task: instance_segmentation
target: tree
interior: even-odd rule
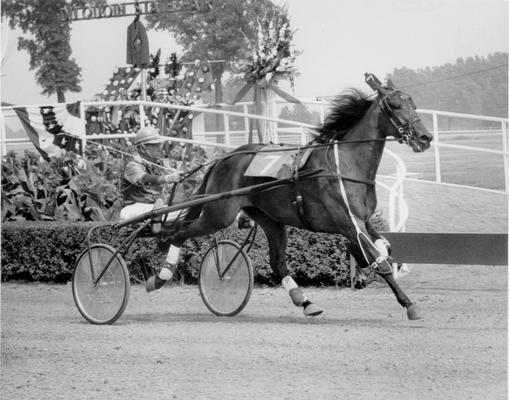
[[[42,94],[49,96],[56,93],[58,102],[65,102],[65,91],[80,92],[82,88],[79,86],[81,69],[71,56],[70,37],[71,28],[69,22],[62,23],[59,19],[59,12],[61,8],[70,5],[64,0],[43,1],[23,0],[8,0],[2,2],[2,15],[7,16],[11,28],[19,27],[25,35],[29,33],[30,37],[20,37],[18,43],[18,50],[27,50],[30,56],[30,70],[36,70],[36,81],[43,89]],[[80,7],[85,5],[88,1],[80,0],[72,0],[71,5]]]
[[[300,103],[293,105],[293,107],[288,106],[284,106],[281,110],[279,118],[293,121],[300,122],[317,125],[320,123],[320,117],[319,113],[315,112],[311,112],[304,104]]]
[[[421,108],[502,117],[507,117],[508,103],[507,95],[508,91],[508,53],[495,53],[485,58],[477,56],[457,59],[455,64],[449,63],[439,66],[413,70],[404,67],[393,71],[388,77],[399,87],[407,91],[413,96],[415,101]]]
[[[173,33],[177,42],[184,50],[183,57],[191,61],[197,59],[204,60],[224,60],[220,62],[211,64],[211,71],[214,80],[215,102],[220,104],[223,100],[222,79],[225,71],[230,70],[229,63],[245,56],[248,49],[248,40],[254,41],[256,18],[270,10],[276,6],[269,0],[213,0],[211,9],[206,12],[198,13],[155,14],[147,16],[148,27],[160,30],[167,30]]]

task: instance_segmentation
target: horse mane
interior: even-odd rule
[[[315,141],[323,142],[340,139],[364,116],[373,101],[367,99],[367,95],[359,89],[351,88],[345,90],[333,99],[331,103],[332,107],[330,112],[327,116],[324,123],[316,130],[319,134]]]

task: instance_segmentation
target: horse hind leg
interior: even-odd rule
[[[235,199],[228,199],[205,204],[197,219],[184,221],[178,232],[169,239],[174,245],[182,245],[184,241],[190,238],[203,236],[212,234],[231,225],[235,219],[235,217],[240,209],[240,203]]]
[[[297,284],[290,275],[286,263],[286,259],[285,255],[287,243],[287,233],[285,225],[278,223],[267,216],[260,210],[253,208],[247,208],[243,210],[264,230],[269,244],[269,251],[270,265],[277,278],[281,282],[283,287],[288,293],[293,303],[298,307],[302,307],[305,316],[317,316],[324,311],[309,300],[302,289]]]
[[[291,299],[294,304],[295,305],[303,308],[304,315],[312,317],[320,315],[324,311],[314,303],[311,302],[306,296],[303,291],[296,283],[288,273],[282,280],[282,285],[284,289],[288,292]]]

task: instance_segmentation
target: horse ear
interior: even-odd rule
[[[376,76],[370,73],[365,73],[365,82],[374,90],[382,94],[383,90],[382,84]]]
[[[390,89],[394,90],[396,89],[394,84],[392,80],[389,77],[387,80],[387,87]]]

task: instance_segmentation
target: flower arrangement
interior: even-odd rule
[[[256,36],[255,43],[248,40],[250,44],[250,54],[247,61],[239,66],[234,66],[234,71],[237,72],[238,76],[249,83],[253,84],[262,80],[275,83],[281,79],[288,79],[293,87],[294,80],[297,70],[294,64],[296,59],[300,52],[291,48],[291,43],[295,32],[291,30],[286,9],[282,8],[276,8],[271,16],[267,16],[262,20],[257,20],[256,29]]]

